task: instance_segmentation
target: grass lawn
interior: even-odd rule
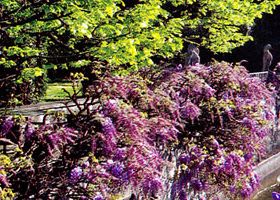
[[[71,83],[67,83],[63,82],[64,83],[58,82],[54,83],[48,83],[48,87],[46,93],[46,94],[42,99],[42,101],[48,101],[61,100],[68,99],[68,95],[62,90],[64,89],[68,91],[72,94],[73,94],[72,84]]]

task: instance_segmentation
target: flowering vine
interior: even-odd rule
[[[248,198],[257,187],[258,183],[258,178],[253,172],[257,157],[265,154],[263,138],[268,135],[274,119],[273,109],[274,105],[272,94],[258,79],[252,78],[242,66],[232,66],[227,63],[214,63],[209,66],[200,65],[157,71],[149,70],[149,76],[143,76],[142,72],[125,77],[107,75],[103,79],[94,81],[87,91],[83,105],[79,104],[74,94],[72,98],[73,103],[77,105],[77,111],[70,110],[66,123],[62,124],[54,121],[37,126],[29,122],[22,123],[20,127],[13,118],[2,118],[1,123],[1,138],[6,138],[16,144],[21,153],[10,158],[14,161],[20,156],[26,159],[26,167],[18,167],[17,173],[6,167],[7,175],[7,182],[20,198],[51,198],[62,196],[67,198],[98,199],[122,198],[126,195],[149,199],[154,198],[168,199],[213,198],[219,193],[234,199],[239,198]],[[2,189],[9,186],[1,184]]]

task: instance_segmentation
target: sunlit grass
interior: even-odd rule
[[[71,95],[75,92],[73,92],[72,84],[70,83],[63,83],[58,82],[54,83],[49,83],[47,89],[46,94],[43,98],[42,101],[51,101],[60,100],[69,99],[68,95],[63,89],[67,90]]]

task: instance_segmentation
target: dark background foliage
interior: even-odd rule
[[[254,41],[248,42],[243,46],[235,49],[231,53],[219,54],[215,55],[210,52],[206,50],[202,49],[201,55],[202,59],[202,62],[209,62],[212,56],[218,60],[225,60],[231,62],[236,62],[240,61],[244,59],[248,61],[246,68],[251,72],[256,72],[261,71],[262,67],[262,56],[263,48],[266,44],[270,43],[273,48],[271,52],[273,55],[272,69],[280,60],[280,20],[279,22],[280,14],[280,7],[278,6],[275,10],[273,14],[264,14],[262,19],[257,20],[254,27],[251,27],[250,34],[254,37]]]

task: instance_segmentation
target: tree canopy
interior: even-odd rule
[[[4,0],[0,2],[1,10],[0,20],[1,32],[1,64],[6,67],[17,66],[29,66],[50,67],[57,64],[65,64],[77,67],[89,64],[89,61],[104,61],[114,66],[127,65],[134,67],[152,65],[152,56],[170,57],[183,48],[184,42],[195,42],[215,52],[227,52],[251,39],[250,35],[246,34],[246,27],[253,26],[255,18],[260,18],[264,12],[271,13],[275,6],[280,4],[279,0],[268,1],[214,0],[210,1],[206,0],[199,1],[167,0],[163,1],[157,0],[126,1],[114,0],[97,1],[89,0],[85,1],[77,0],[59,0],[55,1],[49,0],[30,1]]]

